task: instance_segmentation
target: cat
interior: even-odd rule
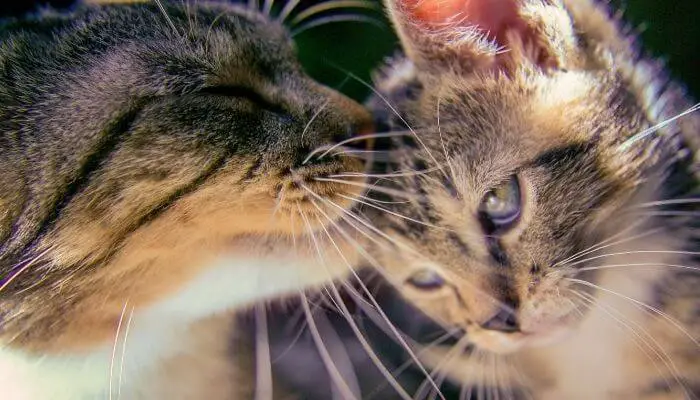
[[[293,41],[281,22],[253,9],[225,2],[160,3],[96,6],[83,5],[69,12],[44,11],[29,17],[4,21],[0,27],[0,124],[0,367],[0,385],[5,399],[22,400],[113,398],[139,399],[250,398],[253,383],[248,374],[246,348],[228,343],[236,334],[228,311],[318,285],[345,274],[355,257],[348,249],[341,258],[329,250],[322,261],[316,256],[332,244],[311,242],[307,236],[331,223],[362,191],[365,161],[341,154],[310,157],[310,152],[371,129],[372,118],[364,107],[306,76],[296,59]],[[356,174],[350,185],[322,178],[337,173]],[[239,369],[232,362],[231,353],[240,354]],[[333,246],[350,247],[339,236]]]
[[[681,86],[670,79],[661,64],[643,56],[636,39],[600,2],[592,0],[460,0],[437,1],[385,0],[405,54],[396,58],[377,76],[377,94],[370,102],[378,123],[404,136],[393,140],[392,158],[364,212],[383,236],[370,243],[374,266],[410,305],[458,339],[452,345],[428,344],[413,349],[432,374],[416,393],[417,398],[436,398],[433,388],[447,378],[463,387],[455,398],[620,399],[687,399],[700,397],[700,252],[697,227],[700,118]]]

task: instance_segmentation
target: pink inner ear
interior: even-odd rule
[[[491,39],[495,39],[500,44],[504,44],[506,31],[515,29],[520,30],[525,29],[525,25],[518,13],[518,0],[401,0],[415,21],[425,22],[428,26],[438,28],[455,24],[462,26],[475,26],[486,32]]]

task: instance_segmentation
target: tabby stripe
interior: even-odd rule
[[[21,249],[20,253],[24,253],[32,247],[35,246],[37,241],[48,231],[53,227],[59,216],[77,194],[87,186],[93,173],[99,170],[103,161],[109,157],[121,141],[122,135],[128,131],[142,110],[149,103],[145,98],[133,108],[125,113],[113,122],[104,134],[93,153],[87,157],[73,179],[59,196],[51,207],[52,211],[47,215],[41,223],[41,227],[34,237],[34,239]],[[20,228],[16,225],[15,230]]]

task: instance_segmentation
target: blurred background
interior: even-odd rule
[[[397,41],[385,19],[378,0],[367,0],[376,8],[372,9],[345,8],[322,11],[300,21],[296,25],[300,57],[307,70],[313,77],[330,86],[334,87],[359,100],[363,100],[370,90],[356,79],[348,78],[347,70],[366,82],[370,81],[371,71],[381,64],[382,60],[396,51]],[[626,20],[639,30],[647,51],[655,56],[666,60],[674,77],[684,82],[697,100],[700,96],[700,0],[612,0],[612,6],[623,11]],[[3,0],[0,5],[0,16],[18,15],[35,10],[40,6],[70,7],[75,0]],[[315,0],[302,0],[289,20],[305,17],[301,12],[322,2]],[[275,11],[279,12],[286,1],[276,0]],[[358,19],[357,14],[364,21],[336,21],[348,18]],[[346,3],[358,3],[353,0]],[[192,2],[196,0],[180,0]]]

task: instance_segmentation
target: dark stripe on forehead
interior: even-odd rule
[[[581,160],[587,158],[596,157],[590,153],[594,148],[593,144],[589,142],[585,142],[583,143],[575,143],[567,146],[550,149],[540,155],[531,162],[531,166],[555,168],[559,167],[563,164]]]

